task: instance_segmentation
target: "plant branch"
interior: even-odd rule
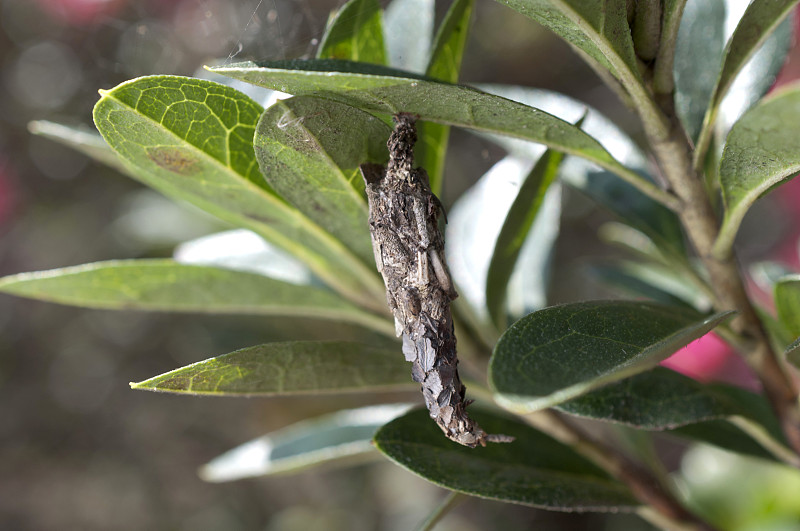
[[[670,101],[664,105],[666,115],[663,120],[649,120],[642,116],[647,135],[657,162],[665,178],[682,202],[683,206],[678,215],[686,233],[707,270],[717,305],[716,311],[735,310],[739,313],[731,323],[731,329],[742,338],[743,356],[759,377],[767,395],[781,421],[785,433],[795,451],[800,455],[800,411],[797,400],[798,393],[791,378],[785,371],[778,357],[771,347],[766,333],[748,297],[734,254],[724,257],[715,256],[712,250],[719,233],[717,217],[708,198],[702,181],[694,167],[688,142]],[[669,124],[669,128],[661,128],[660,124]]]
[[[529,424],[567,445],[605,470],[608,474],[626,484],[636,498],[649,507],[657,517],[658,525],[666,529],[678,531],[710,531],[714,528],[686,509],[651,473],[622,454],[594,438],[584,431],[568,422],[559,414],[550,410],[547,410],[524,416]],[[650,511],[646,511],[648,520],[653,516]]]
[[[465,495],[455,491],[451,491],[426,519],[417,528],[418,531],[429,531],[433,530],[437,523],[451,511],[466,499]]]

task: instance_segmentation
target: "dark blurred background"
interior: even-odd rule
[[[272,399],[189,398],[130,391],[128,381],[139,381],[183,365],[249,345],[285,339],[358,337],[362,332],[354,328],[288,320],[89,311],[0,296],[0,528],[15,530],[334,530],[411,529],[445,496],[445,492],[386,462],[223,484],[205,484],[196,474],[197,467],[230,448],[295,421],[331,411],[382,401],[417,399],[415,395]],[[0,0],[0,276],[110,259],[169,256],[176,243],[227,227],[185,206],[173,204],[119,174],[27,130],[31,119],[90,125],[97,91],[134,77],[153,74],[193,75],[203,65],[230,58],[263,60],[312,56],[330,11],[343,2],[333,0]],[[635,121],[585,65],[548,31],[494,2],[483,0],[478,3],[462,76],[463,81],[519,84],[561,91],[599,108],[630,133]],[[444,521],[440,529],[648,529],[634,518],[611,520],[599,515],[566,515],[471,499]],[[579,198],[569,196],[570,206],[557,252],[556,300],[591,298],[599,289],[583,280],[573,262],[576,256],[603,252],[594,232],[598,222],[608,218]],[[503,155],[500,150],[469,134],[454,130],[444,198],[447,205]]]

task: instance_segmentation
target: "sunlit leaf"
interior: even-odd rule
[[[375,272],[352,254],[336,239],[279,197],[266,184],[258,169],[252,142],[255,126],[262,109],[254,102],[234,89],[204,80],[166,76],[155,76],[135,79],[104,92],[94,111],[95,122],[105,139],[139,180],[171,197],[184,199],[224,220],[251,230],[305,262],[320,278],[345,296],[377,309],[384,288]]]
[[[449,9],[437,33],[425,74],[431,78],[450,83],[458,83],[472,12],[474,8],[474,0],[454,0]],[[427,170],[431,187],[434,194],[440,194],[445,160],[450,131],[448,126],[434,123],[422,122],[419,126],[419,141],[417,149],[418,164]]]
[[[317,95],[357,107],[372,113],[387,114],[406,112],[419,115],[423,120],[473,129],[478,131],[501,134],[546,145],[556,150],[583,157],[613,172],[653,195],[664,198],[662,191],[619,163],[594,139],[575,126],[539,110],[464,86],[443,83],[409,73],[378,66],[344,61],[313,61],[284,61],[261,63],[248,62],[216,67],[212,71],[262,86],[298,95]]]
[[[294,97],[276,103],[265,111],[258,123],[254,139],[255,152],[262,173],[271,187],[310,219],[336,237],[365,263],[375,267],[367,220],[368,210],[359,165],[366,162],[383,163],[388,157],[386,143],[392,130],[386,124],[372,115],[348,105],[312,97]]]
[[[611,479],[594,465],[572,450],[539,431],[511,419],[486,412],[471,412],[483,428],[492,433],[501,433],[515,437],[515,442],[508,444],[490,444],[484,448],[470,449],[449,441],[432,421],[425,410],[416,410],[394,420],[378,430],[375,436],[376,447],[396,463],[427,480],[448,489],[467,494],[502,501],[555,510],[629,510],[638,505],[623,485]]]
[[[323,59],[343,59],[384,65],[387,61],[383,37],[383,28],[381,20],[381,7],[377,0],[350,0],[338,10],[328,26],[319,46],[317,57]]]
[[[324,289],[291,284],[256,274],[211,267],[178,264],[169,260],[128,260],[124,261],[110,261],[39,272],[17,274],[0,279],[0,291],[23,297],[87,308],[181,312],[296,316],[347,321],[365,326],[392,336],[394,329],[388,320],[362,310],[333,293]]]
[[[715,243],[714,251],[717,256],[724,257],[730,253],[738,229],[747,211],[758,199],[771,189],[800,171],[800,147],[796,140],[800,133],[800,86],[792,85],[775,93],[750,110],[736,123],[728,136],[720,167],[720,180],[725,208],[725,215],[718,239]]]
[[[792,335],[794,337],[800,336],[800,274],[781,278],[775,285],[774,291],[775,297],[775,304],[778,316],[781,322]]]
[[[219,456],[202,467],[199,472],[204,481],[222,482],[267,475],[296,473],[313,467],[331,463],[343,463],[358,462],[378,455],[372,443],[372,437],[378,428],[407,411],[410,406],[405,404],[391,404],[344,410],[325,416],[300,422],[250,441]]]
[[[500,404],[516,412],[528,412],[553,406],[650,369],[682,347],[705,334],[731,314],[722,313],[707,317],[688,309],[643,302],[615,301],[595,301],[561,305],[534,312],[514,323],[497,342],[490,363],[490,383]]]
[[[294,341],[292,342],[270,343],[246,348],[189,365],[131,385],[135,389],[195,395],[232,396],[306,394],[341,392],[365,392],[385,388],[411,386],[408,367],[398,349],[380,348],[348,341]]]

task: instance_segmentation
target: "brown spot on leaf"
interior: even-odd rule
[[[150,159],[162,168],[177,174],[186,176],[194,174],[198,171],[196,158],[195,158],[183,149],[175,147],[155,147],[147,149],[147,153]]]

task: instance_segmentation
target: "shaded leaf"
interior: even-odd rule
[[[372,437],[378,428],[408,410],[410,406],[405,404],[391,404],[344,410],[328,415],[297,423],[246,443],[227,452],[212,460],[201,468],[199,474],[205,481],[222,482],[267,475],[296,473],[312,467],[330,463],[356,462],[377,454],[372,443]]]
[[[489,365],[490,383],[500,404],[516,412],[528,412],[553,406],[652,368],[682,347],[705,334],[732,314],[720,313],[707,317],[687,309],[642,302],[614,301],[596,301],[561,305],[534,312],[514,323],[504,334],[496,345]]]
[[[763,425],[779,440],[783,440],[779,423],[772,412],[769,404],[763,396],[733,386],[716,383],[702,383],[666,368],[658,367],[651,370],[612,384],[556,406],[560,410],[573,415],[618,423],[641,429],[652,430],[673,429],[685,425],[737,416],[747,417]]]
[[[436,36],[428,65],[425,74],[431,78],[450,83],[458,82],[471,17],[474,6],[474,0],[454,0],[445,16]],[[449,138],[449,127],[441,124],[421,122],[418,129],[417,163],[427,171],[433,193],[438,195],[441,191],[447,147]]]
[[[387,61],[383,37],[383,28],[381,20],[381,7],[377,0],[350,0],[338,10],[329,24],[319,46],[317,57],[323,59],[343,59],[384,65]]]
[[[408,367],[398,349],[380,348],[348,341],[293,341],[291,342],[269,343],[243,349],[195,363],[131,385],[135,389],[196,395],[266,395],[313,394],[337,392],[363,392],[399,386],[410,386]]]
[[[639,505],[624,486],[611,479],[594,465],[572,450],[539,431],[513,420],[484,411],[471,411],[483,428],[494,433],[502,433],[516,437],[512,444],[491,444],[484,448],[469,449],[447,440],[428,416],[427,411],[416,410],[396,419],[379,429],[375,436],[375,446],[396,463],[427,480],[448,489],[467,494],[502,501],[555,510],[629,510]]]
[[[674,429],[670,433],[682,438],[686,438],[696,441],[707,443],[732,452],[774,461],[776,457],[738,427],[724,420],[711,420],[703,422],[684,426]]]
[[[384,12],[384,39],[386,44],[389,60],[389,64],[393,67],[421,74],[425,71],[429,57],[432,44],[435,10],[435,0],[392,0]]]
[[[589,272],[601,282],[615,288],[620,292],[631,296],[644,297],[664,304],[682,306],[702,311],[710,308],[710,301],[672,267],[655,263],[644,263],[626,260],[616,260],[588,265]]]
[[[459,198],[448,213],[449,221],[446,232],[446,248],[448,261],[452,275],[461,296],[470,306],[477,319],[484,321],[490,321],[486,306],[487,278],[492,254],[502,227],[526,174],[530,172],[531,164],[508,156],[496,164],[472,187]],[[555,186],[547,196],[539,214],[522,247],[517,266],[508,283],[506,308],[511,316],[520,316],[534,309],[541,308],[546,302],[549,256],[559,228],[560,206],[560,188]]]
[[[724,257],[730,253],[737,231],[746,213],[756,200],[772,188],[783,182],[800,170],[800,147],[796,140],[800,133],[800,86],[792,85],[771,95],[746,113],[734,126],[727,138],[720,167],[720,180],[725,208],[724,221],[713,250],[717,256]]]
[[[725,29],[726,4],[718,0],[687,0],[684,8],[675,49],[674,66],[675,88],[675,109],[691,139],[696,140],[700,132],[705,114],[712,96],[719,72],[726,40]]]
[[[265,111],[258,123],[254,139],[254,148],[261,172],[273,189],[310,219],[336,237],[364,262],[374,268],[374,258],[367,221],[368,213],[363,180],[358,169],[360,164],[365,162],[384,163],[388,157],[386,144],[392,129],[379,119],[354,107],[314,97],[294,97],[276,103]]]
[[[375,271],[354,256],[337,240],[274,193],[260,175],[252,144],[255,126],[262,109],[253,101],[233,89],[209,81],[169,76],[155,76],[135,79],[104,93],[94,110],[95,123],[106,140],[140,181],[171,197],[184,199],[224,220],[251,230],[305,262],[319,277],[346,297],[376,309],[383,296],[383,287]]]
[[[779,320],[793,337],[800,337],[800,275],[791,275],[793,276],[784,277],[775,284],[774,292],[775,294],[775,304]]]
[[[618,79],[629,85],[638,79],[638,69],[628,24],[626,3],[614,0],[498,0],[499,2],[540,23],[586,54]]]
[[[419,115],[423,120],[505,135],[544,144],[554,149],[586,158],[628,180],[655,196],[664,196],[663,192],[620,164],[594,139],[575,126],[539,110],[464,86],[442,83],[409,73],[378,66],[344,61],[317,61],[283,61],[260,63],[247,62],[212,68],[212,71],[261,86],[299,95],[316,95],[351,105],[372,113],[395,114],[401,111]]]
[[[179,264],[168,260],[129,260],[102,262],[47,271],[17,274],[0,279],[0,291],[19,296],[74,306],[103,309],[236,314],[275,315],[330,319],[356,323],[393,336],[393,327],[388,320],[362,310],[329,291],[308,286],[300,286],[268,278],[261,275],[217,268]]]
[[[563,155],[559,153],[547,150],[542,156],[520,186],[517,195],[510,207],[495,242],[486,277],[486,303],[490,319],[494,322],[499,330],[506,328],[506,294],[509,287],[509,282],[527,238],[544,203],[546,194],[556,177]],[[529,275],[533,273],[526,267],[525,272]]]
[[[686,251],[680,223],[675,213],[652,199],[630,184],[586,161],[575,157],[567,157],[561,166],[560,179],[565,183],[577,189],[633,227],[646,234],[665,253],[673,259],[685,257]],[[629,137],[598,111],[564,95],[548,91],[508,85],[480,85],[482,89],[530,106],[541,109],[567,121],[576,122],[585,116],[581,128],[597,140],[618,160],[641,175],[646,176],[646,160],[644,155]],[[536,161],[543,151],[543,147],[507,137],[490,136],[490,138],[513,154]]]

